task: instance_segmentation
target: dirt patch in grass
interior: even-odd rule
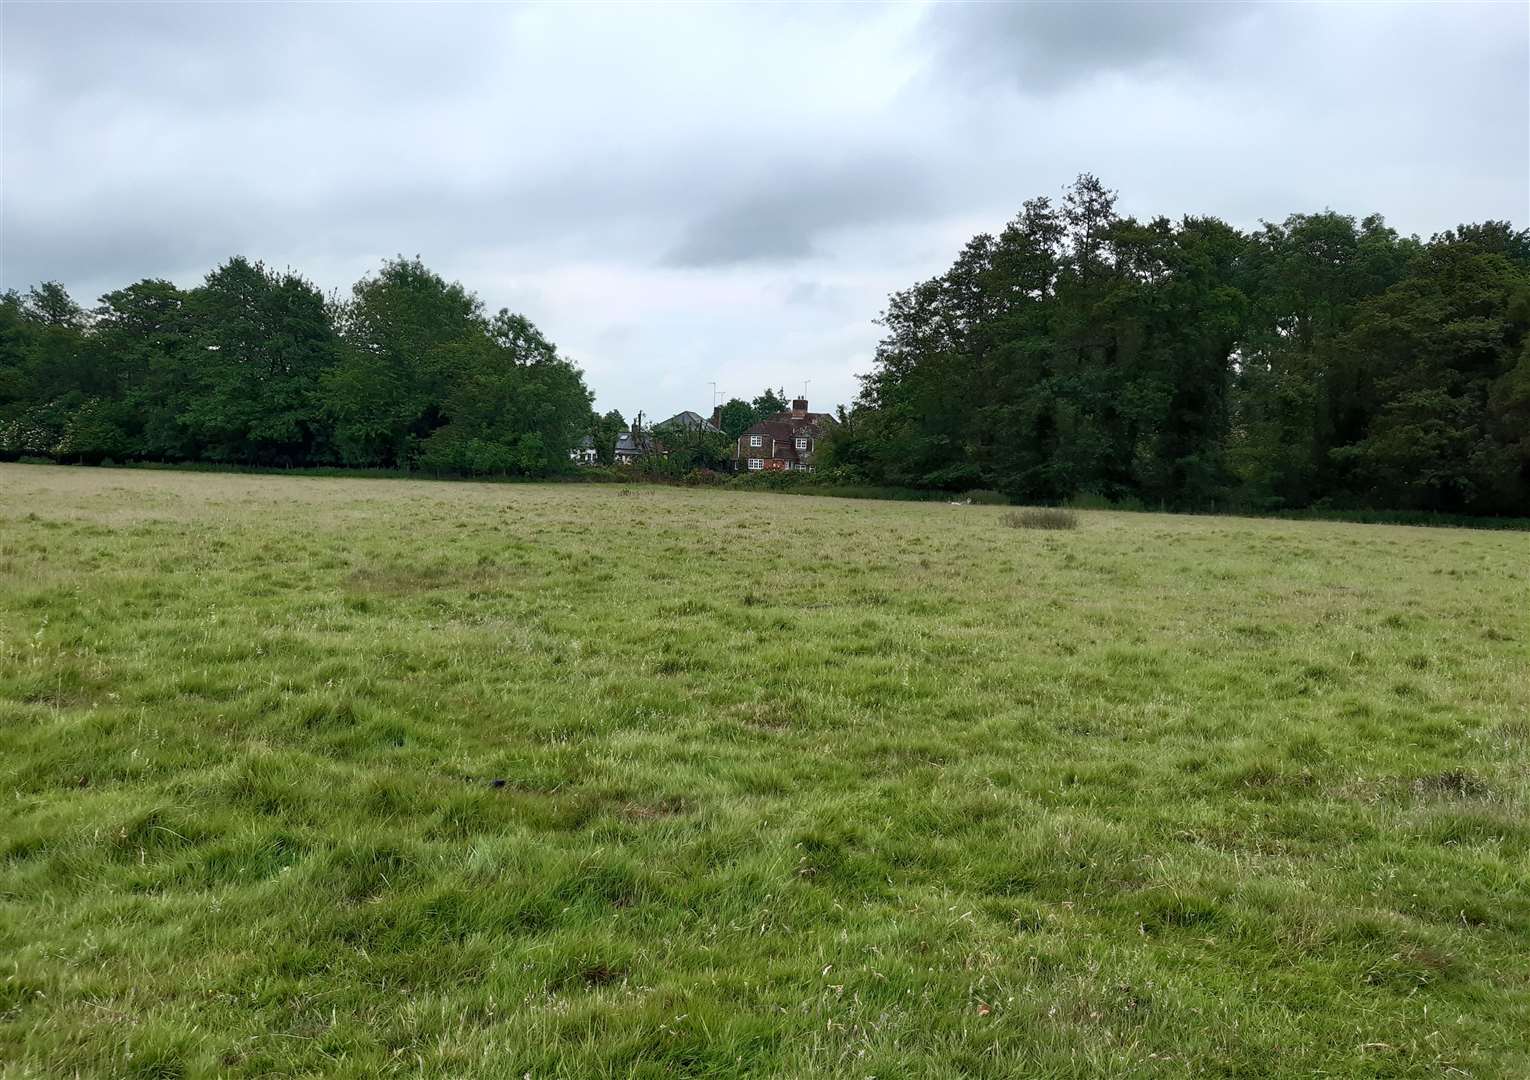
[[[1409,786],[1413,794],[1420,798],[1463,800],[1487,799],[1493,794],[1491,786],[1481,777],[1467,770],[1456,768],[1418,777],[1412,780]]]
[[[619,812],[620,816],[629,821],[655,821],[685,815],[692,811],[692,803],[686,798],[675,796],[668,796],[654,801],[632,800],[621,805]]]

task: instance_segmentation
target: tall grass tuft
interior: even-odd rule
[[[1006,513],[1001,520],[1007,526],[1013,528],[1059,530],[1076,528],[1079,523],[1078,513],[1072,509],[1064,507],[1030,507]]]

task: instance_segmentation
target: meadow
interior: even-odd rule
[[[1530,533],[1081,511],[1073,529],[1017,529],[1004,507],[858,501],[715,490],[304,478],[0,465],[0,1077],[858,1077],[1512,1077],[1530,1075]]]

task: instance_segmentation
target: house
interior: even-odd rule
[[[821,439],[827,435],[828,425],[835,422],[830,414],[809,412],[807,398],[800,397],[792,400],[790,409],[760,420],[746,430],[737,441],[734,462],[735,470],[752,471],[812,471],[814,453]]]
[[[580,465],[594,465],[598,463],[598,455],[593,438],[589,435],[584,435],[570,451],[570,460]]]
[[[708,419],[693,411],[685,410],[653,426],[653,430],[661,433],[666,430],[685,431],[700,431],[712,433],[720,433],[721,429],[715,421],[718,413],[714,412],[714,419]]]
[[[663,444],[666,433],[676,437],[685,432],[702,432],[721,435],[721,430],[714,422],[688,409],[650,427],[619,433],[614,452],[614,463],[621,465],[633,464],[643,457],[653,455],[666,458],[670,449]]]
[[[654,440],[648,431],[640,430],[636,431],[623,431],[618,434],[614,452],[614,462],[618,465],[630,465],[647,454],[654,452],[655,448]]]

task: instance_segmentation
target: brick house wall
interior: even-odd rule
[[[806,398],[796,398],[791,404],[791,408],[764,419],[749,427],[736,442],[734,465],[737,471],[811,471],[817,445],[825,433],[825,424],[833,421],[829,414],[809,412]]]

